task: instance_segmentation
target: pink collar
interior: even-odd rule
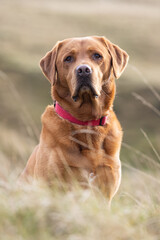
[[[77,119],[65,110],[57,103],[55,103],[55,110],[58,115],[62,118],[63,118],[73,123],[80,125],[96,126],[103,126],[107,123],[108,119],[108,116],[101,117],[101,118],[97,120],[85,121],[81,121]]]

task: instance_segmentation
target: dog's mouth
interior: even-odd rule
[[[92,85],[93,84],[87,83],[82,83],[78,85],[75,90],[73,95],[72,96],[72,100],[73,98],[74,102],[76,102],[81,99],[84,99],[84,96],[87,96],[88,99],[88,97],[92,100],[98,98],[100,94],[98,93]]]

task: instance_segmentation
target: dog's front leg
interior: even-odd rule
[[[96,168],[94,182],[94,186],[97,186],[102,192],[108,200],[109,202],[109,204],[116,193],[119,187],[121,180],[121,168],[120,163],[116,166],[118,167],[112,167],[108,165],[109,166],[99,166]]]

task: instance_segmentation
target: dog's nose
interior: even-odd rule
[[[88,65],[80,65],[76,68],[76,72],[77,76],[85,77],[91,75],[92,71],[91,67]]]

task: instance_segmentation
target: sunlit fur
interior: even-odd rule
[[[30,177],[38,179],[44,179],[51,184],[56,177],[62,181],[71,182],[75,179],[82,183],[86,182],[92,176],[92,184],[100,188],[104,194],[110,201],[119,188],[121,176],[121,166],[119,158],[122,136],[122,130],[119,122],[113,110],[113,105],[116,89],[114,79],[120,76],[126,66],[128,59],[127,53],[103,37],[95,37],[78,38],[68,39],[57,43],[55,47],[41,60],[40,64],[43,72],[51,83],[51,92],[53,100],[56,100],[62,107],[76,118],[82,121],[87,121],[100,118],[107,115],[109,120],[105,126],[83,126],[74,124],[61,118],[55,113],[53,105],[47,107],[42,116],[42,130],[40,138],[40,142],[33,152],[21,177],[27,179]],[[76,102],[73,101],[73,97],[77,84],[77,78],[74,70],[81,64],[87,64],[92,68],[91,83],[98,96],[97,98],[94,97],[90,88],[85,91],[80,90],[78,94],[78,98]],[[92,57],[94,53],[98,53],[102,55],[101,59],[96,60]],[[65,62],[66,57],[71,55],[73,57],[71,62]]]

